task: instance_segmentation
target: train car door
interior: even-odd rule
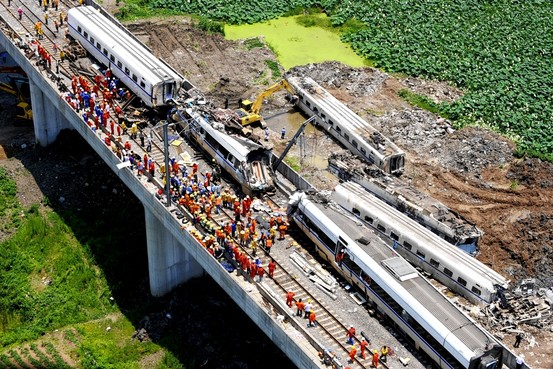
[[[166,83],[162,86],[164,86],[164,102],[166,102],[172,99],[173,99],[173,97],[174,83]]]

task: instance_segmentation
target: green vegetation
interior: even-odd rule
[[[280,70],[279,64],[275,61],[270,59],[266,59],[265,62],[265,63],[271,71],[273,80],[274,79],[277,79],[281,77],[282,76],[282,72]]]
[[[219,33],[223,35],[225,34],[224,29],[224,23],[218,21],[212,20],[204,16],[200,16],[198,20],[198,28],[207,32],[212,33]]]
[[[343,36],[344,40],[350,43],[358,53],[388,71],[448,81],[466,90],[465,95],[458,101],[445,106],[443,111],[460,126],[471,124],[486,126],[512,137],[519,137],[518,148],[519,152],[553,160],[553,132],[549,129],[553,116],[553,106],[550,102],[553,91],[553,66],[550,62],[553,51],[553,5],[549,2],[538,0],[522,2],[511,0],[465,1],[457,0],[445,2],[437,1],[424,2],[388,0],[380,1],[351,2],[348,7],[339,8],[332,17],[333,24],[339,25],[354,17],[365,22],[368,28]]]
[[[265,45],[262,40],[258,37],[253,37],[248,39],[247,38],[244,42],[244,46],[245,45],[247,50],[250,50],[254,48],[260,48],[265,46]]]
[[[70,230],[58,214],[51,212],[42,213],[33,208],[25,214],[25,220],[13,236],[1,244],[2,254],[0,261],[0,285],[5,286],[0,293],[0,346],[35,339],[46,332],[58,327],[100,317],[113,309],[108,300],[110,294],[105,279],[92,261],[89,251],[81,247]]]
[[[414,93],[406,89],[403,89],[398,92],[399,96],[412,105],[431,112],[444,117],[448,118],[448,115],[445,109],[446,104],[442,104],[436,103],[426,96]]]

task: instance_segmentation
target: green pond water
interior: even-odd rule
[[[266,42],[271,45],[272,49],[276,52],[279,63],[286,69],[299,65],[327,61],[338,61],[350,66],[357,67],[366,65],[365,61],[360,57],[346,44],[341,41],[338,34],[316,26],[306,27],[299,25],[296,21],[297,16],[283,17],[266,22],[249,25],[225,26],[225,37],[230,40],[246,39],[252,37],[263,36]],[[318,17],[327,17],[323,13]]]

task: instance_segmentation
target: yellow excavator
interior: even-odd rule
[[[0,90],[11,94],[17,97],[19,101],[17,105],[16,117],[21,119],[28,120],[32,120],[33,118],[31,106],[29,103],[30,101],[29,83],[27,78],[23,77],[16,77],[8,76],[9,83],[0,82]]]
[[[275,84],[268,88],[264,91],[256,98],[254,102],[247,100],[240,100],[239,108],[236,112],[240,118],[242,126],[245,126],[259,122],[261,122],[263,129],[265,124],[264,124],[262,116],[259,113],[264,99],[268,97],[274,93],[283,89],[285,89],[293,95],[295,94],[295,91],[291,85],[284,79],[279,82]]]

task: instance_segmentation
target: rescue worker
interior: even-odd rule
[[[352,345],[351,348],[350,353],[349,351],[350,362],[354,363],[356,352],[357,354],[357,349],[355,345]]]
[[[313,301],[309,300],[308,301],[304,308],[304,318],[308,318],[309,315],[311,311],[312,307],[312,302]]]
[[[290,308],[292,307],[295,294],[294,292],[290,291],[286,293],[286,303]]]
[[[286,129],[283,127],[281,130],[281,139],[284,139],[286,134]]]
[[[363,338],[360,343],[360,356],[364,359],[366,358],[365,351],[367,348],[369,344],[365,338]]]
[[[310,313],[309,318],[308,327],[314,327],[316,324],[316,315],[313,309],[312,309]]]
[[[356,331],[352,324],[351,326],[350,324],[348,331],[346,333],[347,338],[348,336],[347,344],[354,344],[354,338],[356,334]]]
[[[270,278],[274,278],[274,272],[276,268],[276,262],[275,264],[274,260],[271,260],[268,265],[268,273]]]
[[[279,233],[279,240],[284,240],[285,238],[286,231],[287,229],[287,225],[284,223],[283,223],[278,227]]]
[[[270,254],[271,249],[273,245],[272,241],[269,237],[269,239],[266,239],[265,244],[265,246],[267,254]]]
[[[257,268],[258,282],[262,282],[262,281],[265,271],[262,265],[258,265],[260,266]]]
[[[371,364],[374,368],[378,368],[379,359],[379,355],[377,350],[374,350],[372,359],[372,363]]]
[[[302,317],[305,307],[305,303],[303,302],[301,298],[296,302],[296,309],[297,307],[296,316]]]
[[[383,347],[382,345],[381,352],[380,361],[385,363],[386,361],[387,363],[387,357],[389,350],[387,346],[385,344]]]

